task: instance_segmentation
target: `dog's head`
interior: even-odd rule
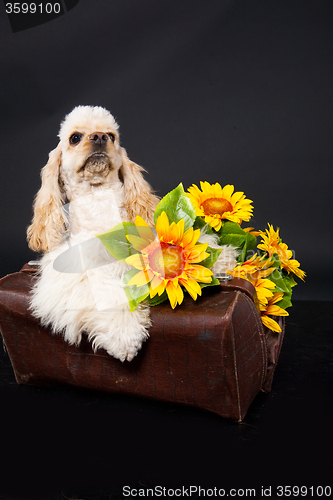
[[[91,186],[98,187],[118,179],[125,154],[119,143],[118,125],[113,117],[108,111],[101,107],[79,106],[74,109],[65,119],[61,125],[59,134],[60,142],[59,146],[61,157],[61,165],[60,172],[62,180],[66,187],[66,195],[70,201],[72,197],[72,190],[76,186],[83,183],[87,188]]]
[[[107,188],[111,188],[115,182],[123,182],[125,190],[125,202],[123,208],[127,210],[128,220],[133,221],[138,214],[152,225],[154,209],[159,199],[152,194],[151,188],[142,175],[143,168],[129,160],[124,148],[120,146],[118,126],[113,116],[103,107],[79,106],[69,113],[61,124],[59,135],[59,144],[49,155],[49,161],[41,171],[42,185],[35,198],[33,220],[27,231],[29,246],[33,251],[49,251],[61,241],[65,230],[65,221],[62,207],[65,202],[66,198],[70,201],[84,192]]]

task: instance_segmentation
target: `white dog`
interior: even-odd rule
[[[48,162],[42,171],[42,185],[35,199],[33,221],[27,232],[30,249],[46,252],[41,261],[41,273],[32,292],[31,308],[35,316],[40,319],[43,325],[51,325],[54,332],[61,333],[70,344],[79,343],[83,332],[88,334],[95,348],[102,347],[111,355],[122,360],[132,360],[147,337],[150,324],[149,307],[141,304],[134,312],[130,312],[126,295],[124,291],[123,276],[130,267],[113,259],[99,240],[95,237],[96,233],[104,233],[122,221],[134,221],[136,215],[140,215],[148,223],[153,224],[153,213],[159,198],[154,196],[150,187],[141,174],[142,168],[130,161],[119,142],[118,126],[111,114],[102,107],[78,106],[66,117],[60,128],[58,147],[50,153]],[[70,202],[68,220],[63,209],[66,199]]]
[[[87,333],[95,349],[102,347],[111,355],[121,360],[132,360],[148,336],[148,329],[151,324],[148,305],[141,303],[134,312],[130,311],[122,277],[130,267],[114,259],[95,235],[106,232],[122,221],[134,221],[136,215],[140,215],[148,224],[153,224],[153,216],[158,200],[141,174],[143,169],[131,161],[119,142],[118,126],[111,114],[102,107],[78,106],[64,119],[59,132],[60,143],[50,154],[48,163],[42,170],[42,185],[35,199],[33,220],[27,232],[29,245],[32,250],[45,252],[40,263],[40,273],[32,291],[31,310],[44,326],[50,325],[54,333],[61,333],[70,344],[79,344],[83,333]],[[237,253],[235,249],[229,248],[223,251],[212,271],[222,272],[235,266]],[[201,241],[214,245],[215,239],[206,235]],[[69,207],[67,217],[64,208]]]

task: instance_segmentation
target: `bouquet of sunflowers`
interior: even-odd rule
[[[220,285],[220,281],[213,273],[212,268],[223,250],[217,247],[229,245],[238,249],[237,266],[227,271],[230,276],[242,278],[251,282],[257,293],[260,314],[263,325],[276,332],[281,332],[280,328],[273,316],[288,316],[287,308],[291,306],[292,289],[296,284],[293,275],[303,280],[306,274],[300,268],[299,262],[293,258],[292,252],[279,236],[279,229],[275,230],[270,224],[265,231],[256,231],[251,227],[242,228],[241,224],[250,220],[253,210],[252,201],[246,198],[243,192],[234,192],[234,186],[228,184],[222,188],[218,183],[212,185],[207,182],[200,182],[200,188],[193,184],[185,193],[182,183],[168,194],[160,201],[155,211],[154,218],[155,227],[151,228],[141,217],[137,216],[135,222],[122,222],[106,233],[97,236],[113,256],[131,266],[124,277],[125,290],[129,301],[130,309],[134,310],[141,301],[146,300],[152,306],[169,299],[172,309],[181,304],[187,291],[194,301],[201,294],[204,287]],[[214,235],[218,246],[211,247],[198,241],[202,234]],[[262,238],[258,245],[257,237]]]

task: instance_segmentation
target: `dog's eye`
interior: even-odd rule
[[[82,137],[82,134],[78,133],[73,133],[75,134],[72,134],[69,140],[70,142],[70,144],[74,145],[79,143]]]
[[[111,133],[108,133],[108,135],[112,142],[116,141],[115,140],[115,135]]]

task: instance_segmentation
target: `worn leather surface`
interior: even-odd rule
[[[149,338],[133,361],[123,363],[111,357],[102,349],[94,352],[85,337],[79,346],[70,346],[58,335],[52,334],[50,330],[42,327],[29,311],[29,293],[35,277],[34,267],[26,265],[21,271],[7,276],[0,281],[0,328],[18,383],[37,385],[67,384],[97,390],[131,395],[196,406],[239,421],[243,419],[250,404],[260,390],[269,391],[280,350],[283,335],[273,333],[263,327],[253,299],[254,290],[251,284],[242,279],[235,279],[222,283],[220,287],[205,288],[202,296],[195,302],[187,295],[182,306],[172,310],[167,302],[151,308],[152,325]]]

